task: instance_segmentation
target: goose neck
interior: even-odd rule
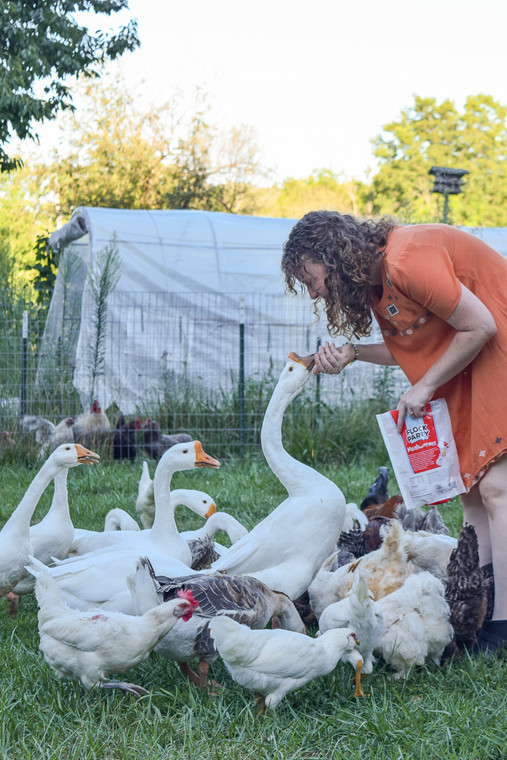
[[[60,469],[49,459],[40,469],[32,480],[19,504],[6,522],[2,530],[18,525],[24,529],[28,529],[31,518],[44,491]]]

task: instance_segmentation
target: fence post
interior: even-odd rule
[[[245,421],[244,417],[245,393],[245,377],[244,373],[245,349],[244,333],[245,325],[245,301],[244,297],[240,297],[239,302],[239,385],[238,389],[239,411],[239,433],[240,455],[243,458],[245,446]]]
[[[20,414],[22,418],[26,413],[26,397],[27,375],[28,351],[28,311],[24,309],[22,317],[22,342],[21,365],[21,378],[20,401]]]

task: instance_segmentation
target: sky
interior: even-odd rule
[[[436,98],[439,103],[448,98],[461,110],[468,95],[485,93],[507,106],[507,4],[506,0],[304,0],[130,0],[129,11],[137,18],[141,47],[121,59],[120,70],[129,87],[140,88],[149,104],[168,100],[176,90],[192,96],[198,86],[207,94],[213,123],[224,129],[244,125],[255,128],[261,163],[272,171],[272,179],[278,183],[289,177],[308,177],[313,171],[325,168],[349,178],[365,179],[376,166],[371,140],[414,102],[414,95]]]

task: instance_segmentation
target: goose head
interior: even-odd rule
[[[220,467],[220,462],[209,455],[204,451],[200,442],[196,440],[173,445],[167,450],[160,459],[157,470],[163,470],[166,466],[173,471],[187,470],[197,468],[207,467],[216,469]]]
[[[175,506],[182,505],[188,508],[203,518],[207,519],[217,512],[217,507],[212,497],[207,493],[203,491],[194,489],[178,489],[171,492],[171,502]]]
[[[273,395],[277,397],[283,397],[286,405],[299,394],[304,385],[307,383],[311,375],[311,371],[315,363],[314,355],[312,354],[301,358],[297,353],[291,352],[286,363],[284,368],[281,373]]]
[[[100,456],[94,452],[77,443],[64,443],[57,447],[50,458],[55,465],[59,467],[66,468],[74,467],[81,464],[92,465],[100,460]]]

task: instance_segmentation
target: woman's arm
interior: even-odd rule
[[[401,396],[397,408],[399,412],[398,421],[398,430],[401,431],[407,411],[413,412],[413,416],[422,416],[426,404],[433,396],[436,389],[454,377],[474,359],[488,340],[496,334],[496,325],[492,316],[487,308],[472,292],[462,285],[462,291],[460,300],[452,315],[447,321],[456,331],[448,347],[427,371],[423,377]]]
[[[354,347],[350,344],[345,344],[338,347],[328,342],[319,347],[319,351],[315,356],[315,364],[314,373],[339,374],[355,357],[355,352]],[[364,361],[376,364],[393,366],[398,364],[385,343],[377,343],[373,344],[357,344],[358,360]]]

